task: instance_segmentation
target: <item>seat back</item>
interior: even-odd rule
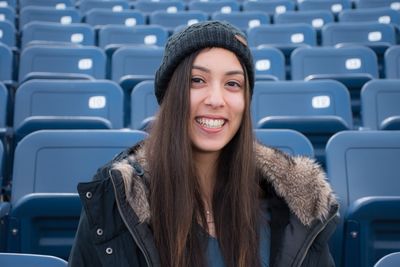
[[[386,267],[399,266],[400,264],[400,252],[395,252],[387,255],[380,259],[374,266],[375,267]]]
[[[149,14],[155,11],[166,11],[170,13],[174,13],[178,11],[184,11],[185,9],[185,4],[183,1],[179,0],[159,1],[157,2],[145,0],[139,0],[134,3],[134,6],[135,10],[139,10],[145,14]]]
[[[53,7],[33,6],[27,6],[20,11],[19,22],[19,28],[21,29],[30,22],[34,21],[51,22],[55,22],[63,24],[79,23],[81,21],[81,17],[79,13],[75,8],[55,9]]]
[[[15,23],[16,18],[16,14],[14,8],[13,8],[9,6],[4,6],[0,7],[0,19],[3,21],[7,21],[14,25]]]
[[[255,67],[255,75],[257,80],[285,80],[285,58],[282,52],[276,48],[272,47],[264,47],[262,48],[251,48],[251,50]]]
[[[65,267],[69,264],[64,260],[53,256],[33,254],[11,253],[0,253],[0,263],[2,267],[19,267],[30,266],[53,267]]]
[[[0,42],[8,46],[9,47],[15,47],[16,45],[16,30],[14,24],[11,23],[11,22],[4,20],[5,21],[0,21]]]
[[[400,57],[400,45],[393,45],[387,50],[386,51],[384,57],[384,67],[385,77],[389,79],[399,79],[400,77],[400,65],[399,61]]]
[[[335,251],[335,261],[339,264],[345,260],[342,257],[345,250],[343,239],[344,231],[344,221],[350,205],[356,201],[364,197],[375,196],[399,196],[399,183],[398,174],[400,171],[400,132],[396,131],[343,131],[333,136],[328,142],[326,148],[326,162],[328,178],[338,198],[340,205],[341,222],[338,226],[335,234],[332,240],[332,247]],[[357,260],[360,256],[352,254],[353,251],[347,254],[349,259]],[[364,240],[362,243],[355,234],[354,239],[359,244],[370,242]],[[361,265],[362,266],[373,266],[369,264]],[[347,265],[350,266],[358,266],[356,265]]]
[[[304,135],[299,132],[294,130],[284,129],[255,129],[254,131],[256,139],[263,145],[270,146],[281,150],[293,156],[301,156],[314,157],[314,151],[311,142]]]
[[[260,11],[265,12],[271,16],[275,14],[285,13],[287,11],[291,11],[295,10],[296,4],[295,6],[295,2],[288,0],[265,1],[252,1],[248,0],[243,2],[242,7],[243,5],[243,11]]]
[[[13,80],[13,54],[10,48],[4,44],[0,43],[0,81],[4,82],[5,81],[9,81]]]
[[[110,24],[123,25],[131,27],[138,25],[145,25],[145,18],[143,14],[139,11],[133,10],[127,10],[125,9],[118,12],[115,12],[111,10],[105,9],[92,9],[85,14],[84,18],[84,22],[90,25],[95,27],[99,27]],[[108,1],[103,1],[106,2]]]
[[[48,22],[31,22],[24,26],[22,30],[21,43],[22,48],[26,47],[29,44],[38,44],[42,43],[55,44],[60,43],[60,45],[67,44],[74,44],[94,46],[95,44],[95,34],[94,29],[90,26],[86,24],[80,23],[68,24],[64,24]]]
[[[368,21],[373,22],[377,22],[387,24],[391,23],[397,25],[400,23],[400,15],[397,11],[390,8],[372,8],[370,9],[354,9],[344,10],[339,14],[338,18],[340,22],[366,22]]]
[[[298,10],[301,11],[315,11],[322,10],[329,11],[335,14],[335,15],[346,9],[351,9],[352,4],[350,0],[326,0],[322,1],[316,0],[304,0],[306,1],[299,2],[298,5]]]
[[[334,17],[332,12],[321,10],[316,11],[304,11],[300,12],[294,11],[288,11],[284,13],[276,14],[274,16],[274,23],[279,24],[306,23],[312,25],[316,29],[320,29],[326,24],[334,21]]]
[[[208,2],[198,1],[190,1],[188,4],[188,9],[190,10],[194,10],[204,12],[208,14],[210,17],[213,13],[217,12],[226,13],[230,13],[234,11],[240,11],[240,6],[238,2],[230,0],[222,0],[220,1],[212,1]]]
[[[361,92],[361,108],[362,126],[367,129],[376,130],[383,130],[387,129],[396,130],[400,130],[400,80],[387,80],[382,79],[380,80],[373,80],[365,84]]]
[[[395,10],[398,10],[399,8],[398,1],[396,0],[378,0],[380,1],[374,0],[356,0],[354,2],[357,9],[372,8],[380,8],[384,7],[389,8],[389,7]]]
[[[50,7],[56,9],[74,8],[75,1],[71,0],[19,0],[19,8],[22,9],[29,6],[44,7]]]
[[[168,37],[168,33],[166,29],[162,27],[154,25],[138,25],[134,27],[127,27],[123,25],[107,25],[102,27],[99,31],[99,40],[98,44],[102,49],[107,48],[107,46],[135,45],[149,45],[164,46]]]
[[[136,85],[132,91],[131,96],[131,129],[146,129],[149,125],[156,114],[159,108],[158,102],[154,93],[154,81],[143,81]]]
[[[128,1],[124,0],[110,0],[106,1],[96,0],[92,0],[88,1],[81,1],[80,3],[79,10],[81,14],[85,14],[89,11],[93,9],[106,9],[115,12],[119,12],[123,10],[127,10],[130,8],[129,3]]]
[[[230,13],[223,13],[219,12],[213,13],[211,18],[214,20],[226,21],[230,23],[243,31],[247,31],[247,29],[261,25],[270,24],[270,19],[269,15],[264,12],[258,11],[235,11]]]
[[[22,50],[19,67],[19,81],[22,82],[30,77],[28,75],[36,74],[45,78],[52,74],[65,75],[65,78],[70,78],[67,76],[80,75],[97,79],[105,79],[106,61],[106,57],[104,52],[100,48],[92,46],[58,46],[38,45],[28,47]]]
[[[119,85],[111,81],[105,80],[97,80],[93,81],[81,80],[65,81],[67,80],[31,80],[24,83],[18,88],[15,98],[14,125],[16,133],[22,131],[24,135],[32,131],[43,129],[62,128],[66,129],[71,128],[91,128],[91,120],[101,119],[106,121],[111,128],[118,129],[123,127],[123,93]]]
[[[6,87],[5,87],[3,83],[0,83],[0,129],[4,129],[6,126],[8,110],[8,91]]]
[[[199,22],[205,21],[209,18],[206,13],[199,11],[178,11],[174,13],[169,13],[168,11],[161,10],[152,12],[149,16],[149,24],[158,25],[164,27],[171,32],[179,26],[186,25],[190,25]]]

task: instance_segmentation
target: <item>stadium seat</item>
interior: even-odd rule
[[[123,10],[127,10],[130,9],[129,2],[125,0],[109,0],[105,1],[99,0],[83,0],[85,1],[80,1],[79,10],[82,15],[86,14],[89,11],[93,9],[106,9],[113,12],[119,12]]]
[[[175,28],[181,26],[186,25],[190,25],[199,22],[205,21],[209,18],[206,13],[199,11],[178,11],[174,13],[170,13],[164,10],[159,10],[161,11],[156,11],[152,12],[149,16],[149,24],[158,25],[164,27],[171,33],[173,32]]]
[[[76,79],[105,79],[106,63],[106,56],[102,49],[92,46],[59,46],[37,45],[35,46],[30,46],[24,49],[21,54],[19,68],[19,79],[20,83],[33,78],[43,78],[45,79],[58,78],[67,79],[65,78]]]
[[[16,30],[14,24],[8,21],[0,21],[0,42],[6,45],[11,48],[15,47],[16,45]]]
[[[37,44],[46,44],[55,45],[59,44],[61,45],[76,44],[93,46],[96,45],[95,40],[95,34],[94,29],[90,26],[84,23],[64,24],[48,22],[33,22],[26,24],[22,30],[21,43],[21,47],[24,48],[28,45]]]
[[[75,0],[19,0],[19,8],[22,9],[29,6],[49,7],[57,9],[59,9],[74,8]]]
[[[385,24],[393,23],[391,24],[398,25],[400,22],[400,15],[397,11],[390,8],[372,8],[370,9],[351,9],[342,11],[338,16],[339,22],[377,22]]]
[[[16,1],[18,0],[1,0],[0,2],[0,6],[5,7],[9,7],[15,10],[17,5]]]
[[[270,16],[264,12],[258,11],[236,11],[229,13],[223,13],[219,12],[213,13],[211,17],[213,20],[217,20],[226,21],[230,23],[243,31],[247,31],[250,28],[255,27],[261,25],[270,24]]]
[[[340,82],[329,80],[321,80],[317,81],[281,81],[277,82],[257,81],[255,85],[251,110],[252,111],[253,127],[267,129],[291,129],[296,130],[304,134],[310,140],[314,147],[315,155],[319,162],[324,163],[325,147],[326,143],[331,136],[339,131],[353,129],[353,123],[350,105],[350,98],[347,90]]]
[[[143,81],[136,85],[132,91],[131,96],[131,108],[130,112],[131,116],[130,121],[130,127],[133,129],[144,130],[148,130],[159,108],[157,100],[154,93],[154,81],[152,80],[150,81]]]
[[[1,134],[5,129],[7,125],[7,117],[8,109],[7,111],[8,105],[8,91],[4,84],[0,82],[0,136],[1,138]]]
[[[400,252],[393,252],[395,253],[391,253],[381,258],[374,266],[375,267],[385,267],[400,266]]]
[[[352,102],[353,115],[356,120],[356,124],[358,124],[360,107],[360,92],[363,85],[370,80],[379,77],[378,70],[377,55],[368,47],[353,45],[355,46],[344,46],[339,48],[331,47],[317,47],[299,48],[293,51],[291,58],[291,76],[293,80],[335,79],[343,83],[349,89]]]
[[[274,23],[279,24],[306,23],[311,25],[318,30],[323,27],[326,23],[334,22],[334,16],[332,12],[323,10],[319,10],[317,11],[300,11],[302,12],[294,11],[288,11],[284,13],[276,14],[274,16]]]
[[[255,70],[255,76],[256,80],[285,80],[285,60],[284,56],[282,52],[276,48],[272,47],[263,47],[261,48],[251,48]]]
[[[301,156],[314,157],[314,153],[312,145],[310,141],[304,135],[297,131],[288,129],[254,129],[255,137],[261,144],[279,149],[291,155],[296,156]]]
[[[298,3],[298,10],[301,11],[317,11],[322,10],[329,11],[336,15],[342,11],[343,10],[347,9],[351,9],[351,4],[352,6],[351,0],[323,0],[325,1],[317,0],[304,0]]]
[[[4,7],[0,7],[0,21],[8,21],[12,24],[15,25],[16,16],[15,11],[14,9],[8,6],[2,6]]]
[[[399,79],[400,77],[400,45],[394,45],[387,49],[384,55],[384,67],[385,77],[389,79]]]
[[[29,133],[42,129],[116,129],[123,128],[123,93],[119,85],[111,81],[105,80],[75,80],[71,81],[61,80],[31,80],[22,84],[18,89],[15,96],[14,129],[17,141]]]
[[[400,130],[400,80],[390,79],[382,79],[378,80],[373,80],[365,84],[361,92],[361,115],[363,128],[374,130]]]
[[[327,143],[326,150],[327,173],[331,184],[338,197],[340,207],[341,221],[332,239],[331,247],[336,263],[340,266],[362,267],[371,266],[384,255],[400,249],[400,220],[398,211],[400,207],[399,184],[398,174],[400,173],[400,131],[343,131],[333,136]],[[384,197],[391,197],[385,201]]]
[[[52,7],[33,6],[29,6],[24,8],[20,11],[19,22],[19,29],[21,29],[30,22],[34,21],[51,22],[55,22],[63,24],[79,23],[81,21],[81,17],[78,11],[74,8],[59,9],[55,9]]]
[[[18,143],[15,153],[11,203],[0,203],[0,214],[5,214],[7,209],[9,214],[5,219],[8,223],[8,233],[7,250],[11,252],[30,253],[51,255],[67,259],[73,242],[81,211],[81,206],[76,187],[79,182],[89,182],[98,168],[110,160],[121,151],[133,145],[147,136],[144,132],[123,130],[41,130],[27,136]]]
[[[219,1],[189,1],[188,5],[188,9],[191,10],[201,11],[207,13],[209,17],[211,17],[213,13],[218,12],[224,13],[228,13],[240,11],[240,5],[237,1],[231,0],[221,0]]]
[[[113,12],[112,10],[102,9],[93,9],[88,11],[83,18],[83,21],[94,27],[99,28],[105,25],[114,24],[119,25],[123,25],[131,27],[138,25],[145,25],[145,17],[140,11],[132,10],[124,10],[117,12]]]
[[[242,3],[243,11],[252,11],[265,12],[271,17],[275,14],[285,13],[287,11],[294,11],[296,6],[294,1],[288,0],[263,1],[257,1],[247,0]]]
[[[400,4],[398,0],[356,0],[354,1],[356,9],[371,8],[389,7],[395,10],[399,10],[400,8]]]
[[[185,9],[185,4],[183,1],[179,0],[157,1],[139,0],[135,2],[133,2],[134,8],[134,9],[143,12],[147,17],[151,13],[155,11],[165,11],[171,13],[175,13],[178,11],[184,11]]]
[[[158,46],[163,47],[166,43],[168,36],[168,31],[164,28],[160,26],[154,25],[138,25],[134,27],[127,27],[123,25],[107,25],[102,27],[99,31],[98,38],[98,46],[106,50],[106,54],[109,54],[108,49],[115,49],[121,46],[132,45],[143,45]]]
[[[0,81],[4,83],[10,83],[13,79],[13,54],[11,49],[7,46],[1,43],[0,44]]]
[[[0,265],[3,267],[21,267],[30,266],[53,267],[65,267],[69,264],[66,261],[60,258],[52,256],[36,254],[9,253],[0,252]]]

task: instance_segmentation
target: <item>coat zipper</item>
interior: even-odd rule
[[[317,237],[333,219],[336,215],[336,213],[330,217],[321,227],[315,234],[307,245],[305,250],[299,263],[297,266],[301,266],[311,246]]]
[[[119,203],[119,199],[116,200],[118,201],[116,201],[119,212],[124,223],[128,229],[131,235],[144,256],[145,259],[148,267],[151,267],[152,265],[148,254],[142,243],[141,243],[137,237],[137,235],[136,230],[132,229],[127,222],[127,221],[123,213]],[[110,170],[109,171],[109,175],[110,175],[113,186],[115,197],[118,198],[118,196],[116,188],[114,182],[113,177]]]

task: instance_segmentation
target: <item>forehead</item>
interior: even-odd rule
[[[206,67],[210,69],[224,69],[228,71],[232,70],[236,71],[243,70],[240,62],[236,54],[229,50],[222,48],[216,47],[211,48],[206,48],[201,50],[196,57],[194,61],[193,65]]]

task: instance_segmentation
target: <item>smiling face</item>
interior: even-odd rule
[[[192,72],[190,94],[190,117],[189,132],[191,141],[194,148],[194,152],[211,153],[219,153],[230,141],[234,137],[240,126],[245,108],[245,97],[246,83],[243,69],[238,59],[234,53],[228,50],[220,48],[208,48],[201,51],[195,59],[192,68]]]

